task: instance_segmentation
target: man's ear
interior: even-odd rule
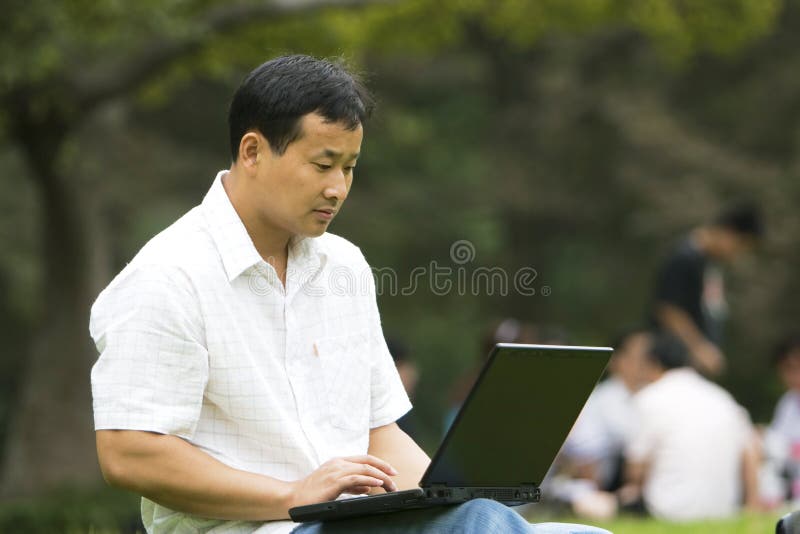
[[[264,151],[269,149],[268,143],[265,137],[258,132],[252,130],[245,133],[240,140],[238,160],[243,168],[254,171],[260,160]]]

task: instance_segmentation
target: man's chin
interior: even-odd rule
[[[315,227],[306,229],[300,236],[310,238],[319,237],[324,234],[328,229],[329,224],[321,224],[319,225],[315,225]]]

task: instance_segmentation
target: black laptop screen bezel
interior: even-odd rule
[[[435,454],[419,482],[419,487],[424,488],[436,485],[448,486],[448,482],[429,480],[430,476],[438,462],[440,462],[452,439],[464,414],[469,408],[470,404],[501,351],[505,349],[518,350],[537,350],[596,353],[606,357],[606,365],[613,351],[611,347],[527,344],[499,343],[493,347],[476,380],[458,411],[452,423],[448,429]],[[537,485],[542,481],[521,481],[516,484],[520,486]],[[600,372],[597,377],[596,384],[605,372]]]

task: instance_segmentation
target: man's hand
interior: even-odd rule
[[[342,458],[335,458],[326,462],[306,477],[291,483],[291,494],[289,508],[299,506],[333,500],[343,493],[356,494],[364,494],[369,492],[371,488],[382,487],[387,491],[395,491],[396,487],[394,482],[390,477],[398,474],[394,468],[384,461],[374,456],[367,455]]]
[[[724,371],[726,363],[725,356],[697,327],[689,315],[682,309],[673,304],[667,303],[662,303],[656,307],[656,317],[661,325],[668,331],[677,336],[688,348],[693,366],[703,373],[712,376],[717,376]]]
[[[716,376],[720,374],[724,371],[726,362],[723,353],[712,343],[707,341],[703,341],[691,347],[691,355],[697,369],[706,374],[712,376]]]

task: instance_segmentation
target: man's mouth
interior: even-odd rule
[[[337,210],[330,208],[324,208],[320,209],[313,210],[321,219],[326,220],[331,220],[335,215]]]

